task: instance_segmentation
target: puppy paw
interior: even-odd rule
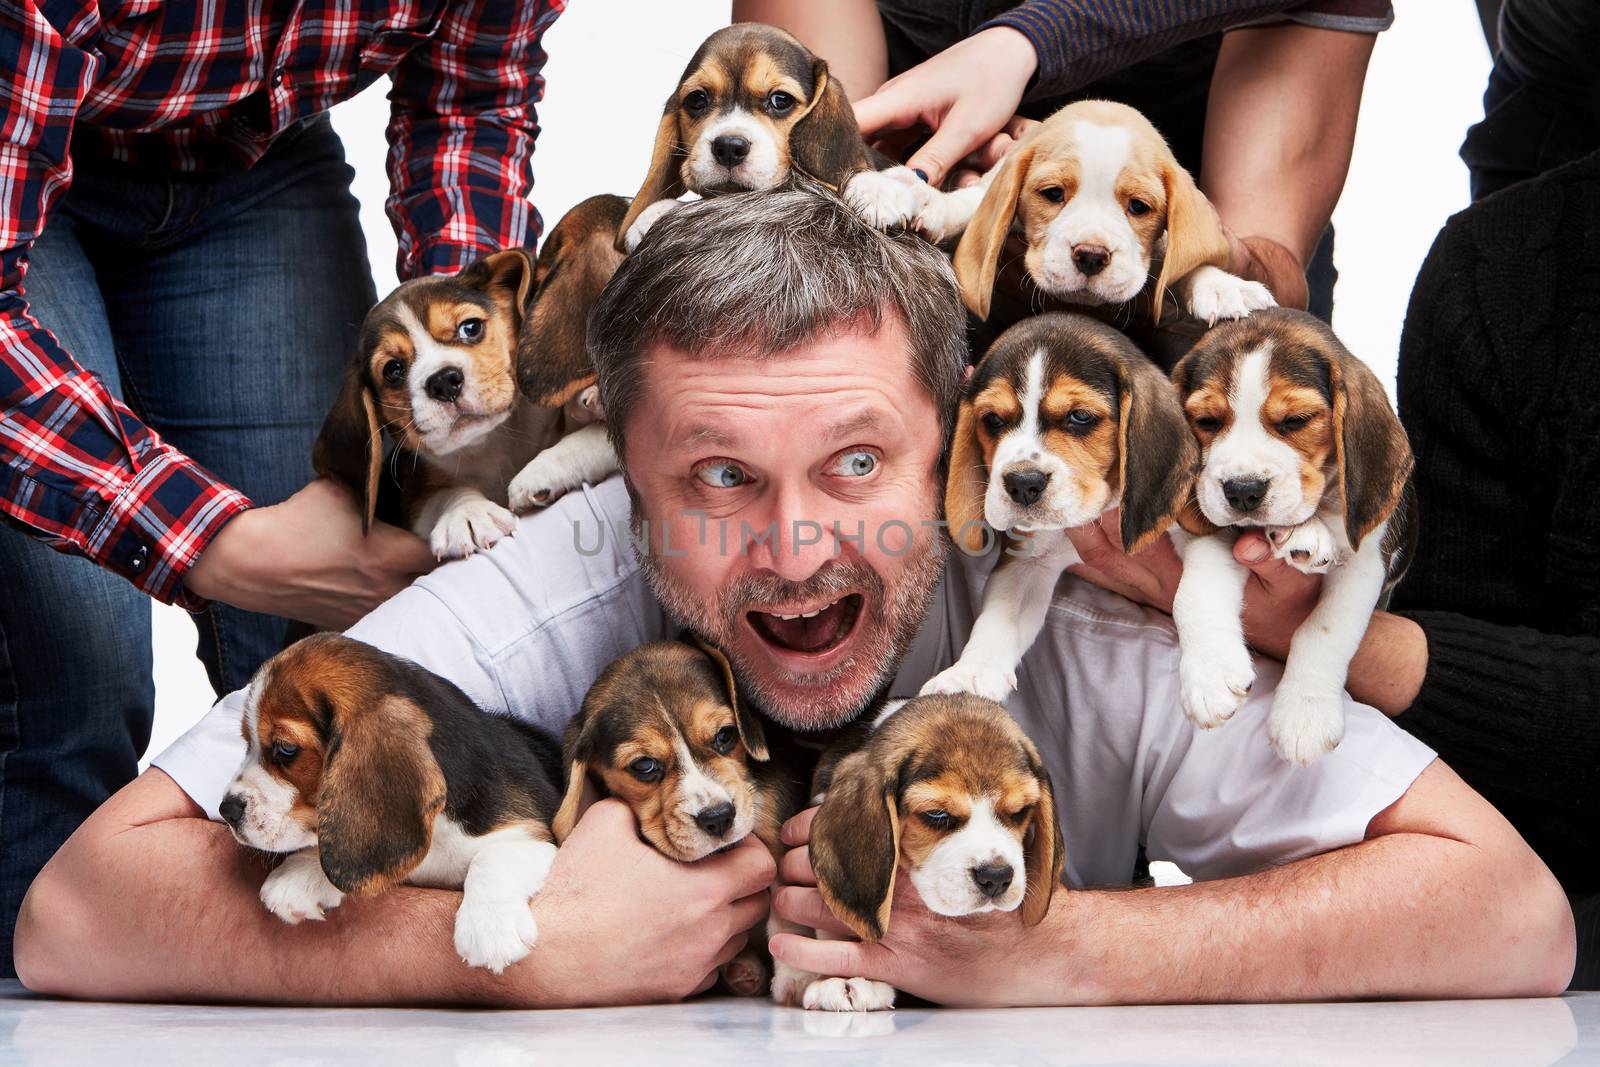
[[[1267,288],[1261,283],[1245,280],[1213,266],[1206,265],[1196,269],[1189,287],[1189,311],[1195,317],[1213,326],[1219,320],[1245,318],[1253,311],[1275,306],[1276,302]]]
[[[1201,648],[1181,650],[1179,675],[1181,698],[1185,714],[1200,729],[1212,729],[1227,721],[1245,701],[1253,687],[1254,669],[1247,647],[1242,643],[1218,641]]]
[[[430,535],[430,545],[436,558],[440,560],[465,557],[480,549],[486,550],[515,530],[516,520],[511,511],[480,496],[458,503],[443,514],[433,528]]]
[[[454,944],[459,957],[469,966],[485,968],[496,974],[526,956],[536,943],[539,934],[528,901],[484,899],[465,896],[456,916],[454,935]]]
[[[508,492],[508,501],[513,512],[523,514],[549,505],[566,493],[580,487],[584,480],[584,471],[571,455],[564,455],[562,450],[551,448],[536,455],[511,481]]]
[[[326,878],[314,849],[291,855],[268,875],[260,889],[260,899],[269,912],[284,922],[293,925],[307,920],[322,921],[327,911],[337,907],[342,901],[343,893]]]
[[[1273,548],[1273,555],[1303,573],[1310,574],[1325,573],[1339,562],[1338,547],[1332,532],[1320,518],[1314,517],[1303,524],[1293,527],[1271,527],[1266,530],[1266,535]]]
[[[759,995],[768,984],[768,970],[766,965],[756,952],[746,949],[720,968],[720,975],[730,992],[738,996],[750,996]]]
[[[873,227],[881,229],[902,228],[911,225],[929,203],[929,187],[908,168],[902,166],[883,171],[865,171],[855,174],[843,188],[842,197],[858,216]]]
[[[847,1012],[865,1012],[891,1009],[894,1005],[895,991],[891,985],[862,978],[847,979],[834,977],[815,980],[805,990],[802,1005],[807,1010]]]
[[[663,215],[678,206],[678,200],[660,200],[650,205],[643,210],[626,232],[624,239],[625,252],[630,254],[634,252],[649,230]]]
[[[1343,696],[1338,690],[1324,691],[1297,684],[1286,678],[1275,693],[1268,719],[1269,742],[1284,760],[1302,766],[1308,766],[1336,747],[1342,739],[1345,727]]]
[[[976,664],[964,657],[958,662],[932,678],[918,691],[920,695],[970,693],[1003,704],[1017,688],[1016,673],[985,665]]]
[[[780,1006],[797,1007],[802,1006],[807,987],[819,980],[817,975],[797,969],[780,961],[774,960],[773,973],[770,990],[772,1001]]]

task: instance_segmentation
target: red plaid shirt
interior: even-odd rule
[[[255,163],[281,131],[352,96],[385,73],[392,76],[388,213],[398,233],[400,277],[456,269],[488,251],[536,242],[541,223],[529,200],[536,103],[543,91],[541,37],[566,0],[121,0],[3,0],[0,4],[0,461],[0,514],[62,551],[82,554],[124,575],[156,599],[202,604],[182,589],[182,578],[214,533],[251,503],[162,440],[73,359],[29,313],[24,284],[29,249],[72,178],[69,140],[91,138],[113,159],[160,153],[175,170]]]

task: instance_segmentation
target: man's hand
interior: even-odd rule
[[[933,134],[907,161],[908,166],[924,173],[929,183],[938,186],[958,163],[1006,130],[1037,67],[1037,57],[1028,38],[1008,27],[992,27],[968,38],[884,83],[876,92],[853,105],[863,135],[869,142],[899,132],[924,127]]]
[[[1261,236],[1238,237],[1228,232],[1229,260],[1227,270],[1238,277],[1266,285],[1280,306],[1304,310],[1308,306],[1309,289],[1304,266],[1287,247],[1272,238]]]
[[[766,916],[775,866],[767,849],[752,834],[733,848],[688,865],[671,860],[640,839],[634,815],[623,802],[609,798],[589,807],[560,849],[547,881],[531,905],[540,931],[539,943],[518,969],[538,989],[529,1000],[543,1006],[645,1003],[677,1000],[711,987],[720,968],[746,946],[747,932]]]
[[[788,933],[774,935],[769,944],[775,957],[796,968],[828,976],[870,978],[939,1004],[970,1007],[1063,1003],[1064,987],[1047,979],[1048,967],[1043,964],[1046,939],[1038,934],[1052,926],[1050,920],[1031,930],[1024,928],[1018,911],[951,918],[929,912],[903,870],[897,878],[888,930],[880,941],[872,945],[855,940],[819,940]],[[781,883],[773,899],[774,912],[780,917],[845,939],[854,935],[829,912],[817,888],[807,844],[815,807],[791,819],[783,829],[783,839],[791,848],[781,863]],[[1067,893],[1063,888],[1052,902],[1052,914]],[[1032,965],[1023,970],[1017,964],[1024,959]]]
[[[358,505],[350,491],[327,478],[318,478],[282,503],[246,511],[228,522],[206,547],[185,579],[185,586],[196,595],[242,608],[299,620],[323,627],[344,629],[436,565],[428,544],[407,531],[379,522],[364,537]]]

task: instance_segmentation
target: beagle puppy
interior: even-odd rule
[[[1129,340],[1112,328],[1084,315],[1052,312],[1019,322],[997,338],[965,384],[951,449],[945,505],[950,534],[964,550],[978,554],[991,544],[992,531],[1003,531],[1007,547],[985,585],[982,608],[961,659],[928,682],[922,693],[971,692],[1002,703],[1016,687],[1015,669],[1041,628],[1060,573],[1080,559],[1066,531],[1091,522],[1110,509],[1121,506],[1120,533],[1126,552],[1138,552],[1164,532],[1188,498],[1197,450],[1172,384]]]
[[[847,730],[824,755],[815,773],[813,802],[821,805],[811,827],[809,849],[819,889],[829,909],[863,941],[876,942],[888,930],[897,871],[903,867],[923,903],[935,914],[950,916],[1019,910],[1024,925],[1036,926],[1045,916],[1063,869],[1064,854],[1050,778],[1033,744],[1001,706],[969,693],[890,701],[876,717]],[[895,991],[889,984],[858,978],[820,977],[778,964],[774,999],[810,1009],[866,1012],[893,1007]]]
[[[827,64],[784,30],[760,23],[739,23],[717,31],[705,40],[689,62],[662,112],[647,176],[616,232],[618,250],[632,252],[652,224],[688,191],[706,197],[732,192],[769,190],[804,179],[852,199],[847,188],[856,176],[892,162],[865,145],[844,88],[830,75]],[[905,181],[920,182],[906,167],[894,186],[881,192],[905,197]]]
[[[1165,296],[1171,289],[1187,313],[1208,323],[1242,317],[1276,302],[1265,286],[1227,274],[1228,239],[1217,213],[1152,124],[1138,110],[1112,101],[1090,100],[1068,104],[1025,135],[977,185],[946,193],[925,187],[915,218],[907,221],[936,242],[961,235],[953,260],[965,303],[980,320],[988,317],[1002,248],[1015,226],[1027,245],[1024,263],[1029,281],[1047,297],[1078,305],[1122,305],[1144,295],[1150,302],[1150,317],[1159,322]]]
[[[558,800],[559,750],[553,738],[529,724],[481,712],[457,687],[415,664],[335,633],[309,636],[262,665],[248,687],[240,726],[249,749],[220,806],[220,814],[242,845],[287,856],[265,879],[259,897],[270,912],[288,924],[321,919],[347,895],[372,896],[399,882],[464,891],[454,925],[454,946],[465,963],[498,972],[527,955],[539,935],[528,902],[539,891],[557,851],[548,823]]]
[[[731,666],[721,652],[708,644],[665,641],[643,645],[612,662],[595,681],[565,732],[563,751],[568,770],[566,792],[551,826],[558,842],[566,840],[584,809],[586,786],[627,802],[638,820],[641,836],[665,856],[691,863],[755,834],[777,859],[781,857],[780,826],[800,808],[807,778],[786,748],[773,753],[756,713],[738,696]],[[770,972],[765,952],[751,947],[723,966],[722,976],[729,989],[740,996],[764,992]]]
[[[1263,528],[1276,556],[1303,572],[1325,575],[1317,606],[1296,633],[1268,718],[1269,741],[1285,759],[1305,766],[1338,745],[1344,732],[1343,691],[1349,664],[1380,601],[1403,575],[1416,541],[1412,453],[1405,433],[1376,374],[1346,349],[1325,323],[1304,312],[1278,308],[1209,331],[1172,374],[1200,450],[1200,470],[1174,539],[1185,564],[1172,611],[1180,639],[1182,701],[1186,713],[1201,729],[1219,726],[1244,702],[1255,676],[1239,618],[1248,570],[1234,561],[1231,547],[1240,529]]]
[[[553,228],[536,262],[521,248],[491,254],[454,275],[417,278],[403,284],[368,312],[340,393],[313,447],[314,469],[354,488],[363,500],[364,528],[370,527],[380,502],[384,461],[383,432],[397,443],[389,466],[401,501],[388,517],[428,540],[437,558],[461,557],[489,547],[514,529],[514,513],[533,509],[588,481],[599,481],[619,467],[598,411],[595,377],[584,339],[588,312],[621,260],[609,240],[628,203],[618,196],[596,196],[576,206]]]

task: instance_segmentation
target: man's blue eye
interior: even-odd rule
[[[872,473],[877,468],[878,458],[874,453],[864,450],[857,450],[842,455],[834,467],[834,473],[847,477],[862,477]]]
[[[749,480],[749,475],[741,468],[730,462],[717,462],[703,466],[696,471],[696,476],[707,485],[718,488],[733,488],[743,484]]]

